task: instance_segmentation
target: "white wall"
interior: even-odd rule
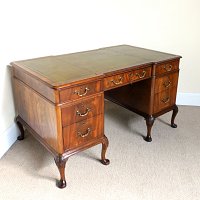
[[[200,91],[199,77],[200,71],[200,58],[199,60],[200,44],[199,36],[200,34],[200,11],[199,13],[200,4],[199,0],[131,0],[75,0],[71,1],[67,0],[5,0],[7,1],[0,0],[0,56],[0,67],[1,71],[0,80],[0,136],[7,131],[9,127],[13,126],[14,109],[9,74],[6,65],[15,60],[31,58],[41,56],[67,53],[120,44],[128,44],[182,55],[180,78],[180,82],[178,91],[182,93],[193,93],[199,97]]]

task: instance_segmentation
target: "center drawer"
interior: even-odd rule
[[[131,83],[136,81],[145,79],[151,77],[151,66],[143,68],[142,69],[132,70],[128,75]]]
[[[147,78],[151,77],[151,66],[146,66],[140,69],[136,69],[130,70],[130,71],[115,75],[104,78],[104,90],[106,90],[123,86],[124,85],[135,82],[141,80],[147,79]]]
[[[96,139],[103,137],[104,133],[104,120],[103,115],[98,115],[96,116],[80,122],[72,124],[72,125],[64,127],[63,130],[64,149],[67,150],[72,149],[91,142]]]
[[[127,77],[127,73],[123,73],[119,74],[111,76],[104,78],[104,90],[105,90],[113,88],[119,87],[123,85],[128,84],[129,80],[128,75]]]
[[[103,93],[102,95],[101,93],[97,95],[84,100],[73,103],[66,107],[64,107],[61,109],[62,121],[62,125],[63,127],[71,124],[77,122],[84,120],[97,115],[103,113],[103,108],[104,102]]]

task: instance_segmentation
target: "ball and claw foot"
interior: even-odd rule
[[[110,164],[110,160],[108,159],[103,159],[105,160],[101,160],[101,163],[104,165],[109,165]]]
[[[62,189],[66,187],[66,185],[67,185],[65,180],[61,180],[57,181],[57,184],[56,184],[58,188]]]
[[[172,124],[171,125],[172,128],[177,128],[177,124],[174,123]]]
[[[152,142],[152,140],[151,136],[147,136],[143,138],[145,139],[144,140],[147,142]]]

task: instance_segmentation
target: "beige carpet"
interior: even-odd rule
[[[57,199],[82,200],[139,200],[200,200],[200,107],[193,107],[179,106],[179,113],[176,119],[178,126],[177,130],[172,128],[167,124],[170,122],[171,112],[166,114],[155,121],[153,129],[153,143],[147,143],[141,138],[146,132],[145,122],[143,118],[110,102],[106,102],[105,127],[106,134],[110,142],[110,144],[107,155],[111,162],[109,166],[103,165],[96,160],[100,157],[101,145],[97,146],[73,156],[68,160],[66,168],[67,180],[68,185],[64,190],[58,189],[55,185],[55,179],[59,178],[58,171],[51,155],[30,135],[26,133],[26,139],[22,141],[17,141],[0,161],[0,199],[3,200],[53,200]]]

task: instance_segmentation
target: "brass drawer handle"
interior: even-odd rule
[[[140,79],[145,77],[146,73],[146,71],[143,71],[142,74],[136,73],[136,77],[137,75]]]
[[[79,90],[78,92],[77,90],[73,93],[76,94],[81,97],[86,95],[89,90],[90,89],[86,87],[84,93],[81,94]]]
[[[168,97],[164,99],[162,99],[162,102],[166,104],[167,103],[169,102],[170,98]]]
[[[83,138],[87,136],[88,136],[91,131],[91,129],[89,128],[87,128],[87,132],[85,133],[78,132],[77,135]]]
[[[120,76],[117,82],[114,80],[112,80],[110,81],[116,85],[122,84],[123,78],[121,77]]]
[[[172,65],[167,65],[169,66],[165,65],[164,68],[166,71],[171,71],[172,69]]]
[[[87,114],[92,110],[90,108],[86,108],[86,112],[84,113],[80,113],[77,109],[76,114],[80,116],[81,117],[89,115]]]
[[[167,81],[163,83],[164,87],[167,88],[171,85],[171,81],[168,81],[167,83]]]

